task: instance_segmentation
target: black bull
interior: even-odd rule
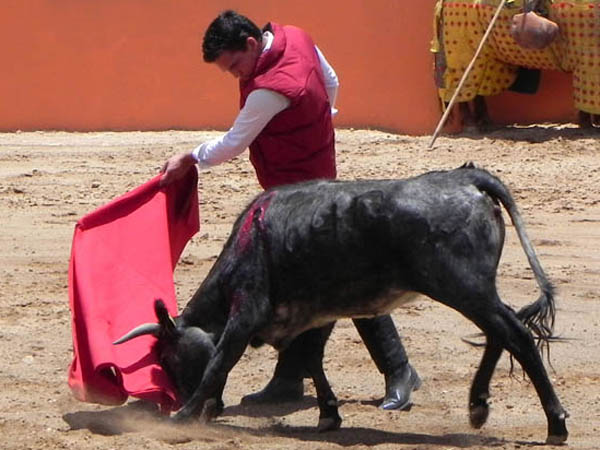
[[[371,317],[387,313],[421,293],[456,310],[477,325],[486,336],[486,348],[472,384],[469,399],[470,423],[477,428],[484,424],[488,415],[489,382],[504,348],[522,365],[535,387],[548,420],[547,443],[565,442],[568,434],[565,421],[567,415],[553,389],[531,332],[546,345],[552,334],[555,313],[553,290],[536,256],[513,198],[502,182],[488,172],[468,165],[452,171],[433,172],[405,180],[363,181],[319,181],[281,187],[260,194],[238,218],[220,256],[180,316],[171,320],[161,300],[154,303],[159,323],[143,325],[116,342],[120,343],[142,334],[154,334],[158,338],[154,349],[185,403],[174,419],[183,420],[199,414],[209,417],[223,410],[221,397],[229,371],[235,366],[250,342],[266,342],[280,350],[301,333],[320,327],[344,317]],[[511,219],[541,291],[540,298],[517,313],[499,299],[495,282],[505,234],[500,204],[504,206]],[[322,369],[323,338],[315,349],[307,353],[307,367],[316,387],[320,413],[319,430],[338,429],[341,423],[336,400]]]

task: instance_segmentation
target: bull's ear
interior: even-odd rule
[[[164,303],[161,299],[156,299],[154,305],[156,315],[161,328],[161,333],[164,333],[167,337],[174,338],[177,336],[176,324],[174,320],[169,313]]]

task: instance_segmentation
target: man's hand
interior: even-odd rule
[[[181,178],[186,174],[190,167],[194,165],[196,161],[191,152],[176,155],[169,158],[162,168],[161,171],[163,174],[160,180],[159,185],[163,187]]]

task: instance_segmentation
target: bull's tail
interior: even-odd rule
[[[500,179],[483,170],[472,169],[473,183],[476,187],[501,203],[510,217],[541,292],[539,298],[534,302],[524,307],[517,312],[518,317],[532,332],[537,339],[539,348],[549,350],[549,342],[554,338],[553,333],[555,318],[555,309],[554,288],[545,273],[539,261],[532,244],[527,234],[522,217],[510,192]]]

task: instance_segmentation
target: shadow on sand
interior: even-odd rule
[[[152,405],[138,401],[122,406],[99,411],[82,411],[64,414],[63,418],[73,430],[86,429],[95,434],[108,435],[115,435],[132,432],[143,432],[159,440],[173,444],[196,441],[200,442],[219,441],[228,437],[245,435],[250,439],[259,439],[265,435],[316,443],[332,443],[345,447],[357,445],[372,446],[383,444],[390,444],[439,447],[476,448],[497,447],[511,443],[502,439],[488,435],[461,433],[429,434],[402,432],[393,432],[361,427],[345,427],[333,432],[320,433],[313,427],[272,424],[260,429],[214,422],[204,424],[197,422],[185,424],[173,424]],[[307,409],[316,407],[316,398],[306,395],[304,401],[277,405],[246,406],[236,405],[226,408],[222,416],[280,417],[301,409]],[[524,447],[544,444],[540,442],[512,442]]]
[[[475,129],[469,129],[457,134],[443,134],[442,136],[450,141],[454,139],[469,138],[474,140],[491,139],[498,139],[518,142],[541,143],[551,141],[558,139],[570,140],[583,139],[596,139],[600,138],[600,128],[581,128],[574,126],[527,125],[529,126],[491,126],[482,132]]]

